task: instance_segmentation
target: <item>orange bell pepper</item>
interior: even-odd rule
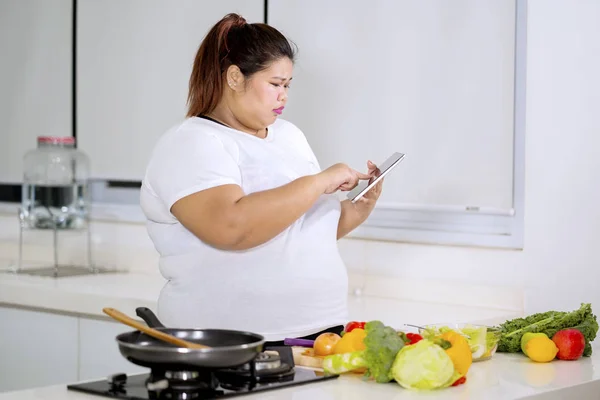
[[[341,339],[337,342],[333,349],[333,353],[336,354],[349,353],[357,351],[361,351],[367,349],[364,343],[364,339],[366,336],[366,331],[360,328],[356,328],[351,331],[344,334]]]

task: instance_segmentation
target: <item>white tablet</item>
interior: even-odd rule
[[[348,193],[347,198],[351,200],[354,204],[357,201],[366,193],[386,175],[398,165],[404,158],[405,154],[396,152],[381,164],[377,166],[379,171],[377,176],[368,181],[364,180],[359,183],[355,188]]]

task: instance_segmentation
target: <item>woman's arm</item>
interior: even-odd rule
[[[175,202],[171,210],[172,214],[189,230],[200,239],[214,247],[226,250],[244,250],[260,245],[279,234],[310,209],[320,195],[340,190],[350,190],[355,187],[360,179],[369,179],[368,175],[362,174],[342,164],[337,164],[318,174],[302,177],[280,187],[246,195],[238,185],[224,185],[194,193]]]

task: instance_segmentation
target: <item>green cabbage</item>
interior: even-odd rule
[[[413,345],[404,347],[397,355],[390,371],[391,376],[398,384],[407,389],[426,390],[443,388],[449,386],[457,380],[460,376],[455,370],[452,360],[444,350],[439,346],[428,340],[424,339]]]

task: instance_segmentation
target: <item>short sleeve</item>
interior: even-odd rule
[[[286,121],[286,122],[295,133],[296,139],[296,144],[297,148],[301,150],[304,155],[315,168],[317,173],[321,171],[321,167],[319,162],[311,146],[306,137],[300,128],[290,122]]]
[[[235,184],[241,186],[241,176],[239,167],[231,151],[225,148],[224,144],[216,135],[196,130],[187,129],[178,131],[164,138],[158,143],[147,168],[146,179],[152,189],[169,210],[176,201],[191,194],[211,188],[227,184]]]

